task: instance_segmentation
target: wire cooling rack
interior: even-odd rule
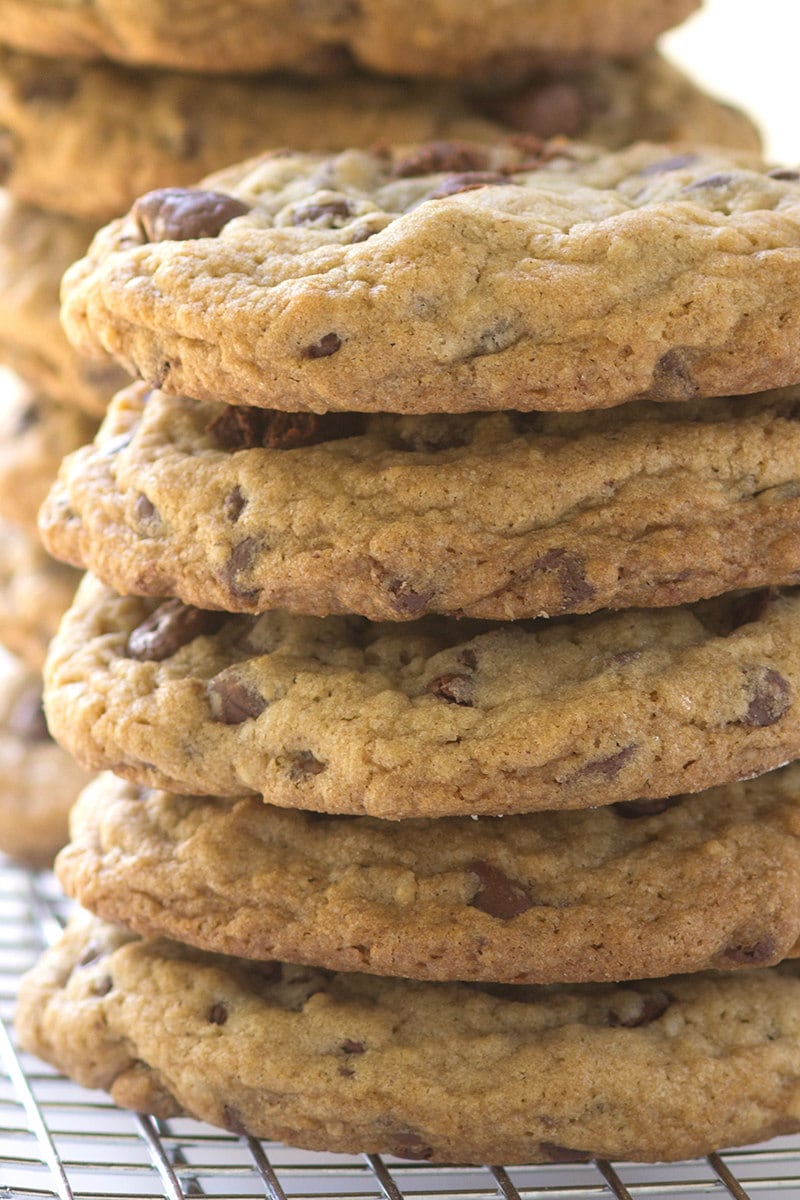
[[[269,1200],[321,1200],[328,1197],[348,1197],[352,1200],[584,1200],[614,1197],[618,1200],[674,1200],[697,1197],[773,1200],[800,1197],[800,1138],[776,1140],[768,1146],[711,1155],[708,1159],[666,1167],[605,1163],[517,1167],[480,1167],[436,1166],[369,1155],[354,1158],[296,1151],[274,1144],[233,1136],[189,1120],[159,1121],[117,1110],[104,1094],[83,1090],[16,1048],[12,1020],[18,978],[58,935],[68,910],[51,875],[24,872],[0,858],[0,1200],[134,1200],[178,1200],[205,1196],[225,1200],[265,1197]]]

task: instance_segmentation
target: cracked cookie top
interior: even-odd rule
[[[326,156],[279,152],[211,177],[198,189],[164,189],[141,196],[128,216],[99,231],[87,255],[65,275],[62,313],[68,334],[83,352],[115,356],[131,373],[173,394],[289,410],[440,412],[498,409],[585,409],[609,407],[640,396],[663,401],[749,392],[796,383],[800,375],[800,182],[794,170],[768,170],[747,154],[640,144],[616,153],[573,142],[522,137],[493,146],[451,142]]]

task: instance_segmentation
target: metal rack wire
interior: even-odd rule
[[[42,948],[57,937],[68,908],[51,876],[22,871],[0,859],[0,1200],[182,1200],[201,1196],[227,1200],[264,1197],[270,1200],[320,1200],[334,1196],[357,1200],[585,1200],[614,1197],[618,1200],[679,1200],[698,1196],[739,1200],[777,1200],[800,1196],[800,1138],[780,1139],[771,1145],[710,1156],[705,1160],[665,1167],[597,1162],[543,1167],[481,1167],[435,1166],[368,1155],[358,1158],[302,1152],[252,1139],[236,1137],[189,1120],[160,1121],[120,1111],[103,1094],[83,1090],[17,1049],[11,1024],[18,977],[34,963]]]

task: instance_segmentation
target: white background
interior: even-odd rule
[[[800,0],[707,0],[700,12],[661,40],[661,48],[708,89],[746,108],[758,122],[766,136],[768,155],[775,160],[795,164],[800,163]]]

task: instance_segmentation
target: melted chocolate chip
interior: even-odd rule
[[[342,346],[342,340],[338,334],[334,332],[330,332],[321,337],[317,342],[302,348],[301,352],[301,356],[308,359],[317,359],[331,356],[337,352]]]
[[[578,775],[593,777],[599,776],[607,779],[613,779],[623,768],[635,753],[637,748],[636,744],[630,744],[613,754],[590,762],[581,768]]]
[[[463,674],[451,673],[446,673],[430,681],[427,687],[427,691],[448,702],[461,706],[470,707],[474,706],[474,684],[472,678]]]
[[[608,1013],[607,1024],[612,1027],[636,1028],[651,1024],[660,1018],[670,1006],[671,1000],[665,993],[659,992],[639,996],[639,1006],[632,1012],[619,1013],[612,1010]]]
[[[311,751],[303,750],[295,753],[289,757],[289,776],[292,781],[299,782],[320,774],[326,770],[326,764],[317,759]]]
[[[225,1024],[228,1018],[228,1009],[224,1003],[218,1002],[213,1005],[209,1011],[207,1019],[210,1023],[221,1026]]]
[[[391,1151],[395,1156],[415,1160],[426,1160],[432,1158],[433,1150],[420,1133],[412,1130],[399,1130],[391,1133],[390,1138]]]
[[[110,975],[106,975],[95,981],[91,986],[91,990],[92,994],[98,997],[102,997],[109,994],[113,987],[113,981]]]
[[[774,962],[779,952],[778,945],[773,937],[766,935],[758,938],[738,941],[725,947],[722,951],[722,956],[730,962],[747,966],[763,966]]]
[[[800,172],[785,168],[778,168],[768,172],[768,177],[776,180],[794,182],[800,180]]]
[[[658,815],[682,803],[683,796],[675,796],[666,798],[648,799],[638,799],[616,802],[610,806],[618,816],[627,819],[633,819],[644,818]]]
[[[479,887],[469,904],[490,916],[503,920],[509,920],[523,913],[535,904],[523,887],[512,880],[498,868],[482,860],[475,860],[468,865],[469,871],[477,877]]]
[[[226,617],[225,613],[207,611],[184,604],[176,598],[163,603],[129,635],[124,656],[140,661],[161,661],[172,656],[181,648],[200,636],[214,633],[220,628]]]
[[[230,406],[208,426],[207,433],[219,448],[229,450],[264,448],[275,450],[289,450],[314,444],[357,436],[363,432],[365,418],[363,414],[334,412],[323,414],[301,413],[288,413],[252,408]]]
[[[774,724],[781,719],[791,706],[793,699],[792,689],[788,681],[775,670],[767,667],[755,667],[747,671],[749,702],[746,712],[739,723],[749,727],[766,727]]]
[[[254,602],[260,594],[259,589],[247,588],[241,585],[238,576],[252,567],[260,543],[256,537],[249,537],[244,539],[232,548],[226,565],[223,572],[224,577],[233,596],[246,602]]]
[[[490,113],[509,127],[534,134],[542,138],[548,138],[558,135],[576,137],[584,126],[588,115],[588,108],[575,84],[559,80],[544,81],[539,80],[514,93],[501,95],[491,100],[488,106]]]
[[[43,708],[41,684],[36,683],[26,688],[17,699],[6,721],[6,729],[22,741],[29,743],[49,741],[50,737]]]
[[[135,202],[132,209],[132,216],[137,223],[145,240],[151,243],[173,240],[177,241],[216,237],[231,220],[250,212],[250,206],[232,196],[220,193],[195,189],[163,188],[146,193]]]
[[[359,1055],[365,1052],[366,1047],[364,1042],[348,1039],[347,1039],[341,1043],[342,1052],[349,1055]]]
[[[464,666],[470,670],[476,670],[478,665],[477,654],[474,648],[470,647],[466,647],[460,651],[458,656],[459,660]]]
[[[218,723],[230,725],[237,725],[259,716],[267,708],[267,700],[251,685],[246,683],[238,676],[236,668],[227,668],[209,681],[207,691],[212,720]]]
[[[585,561],[582,555],[560,548],[554,548],[537,558],[531,565],[530,574],[557,574],[562,596],[561,603],[557,611],[562,612],[573,611],[592,599],[596,593],[595,587],[589,583],[585,573]]]
[[[392,171],[393,178],[407,178],[439,173],[459,173],[485,170],[489,163],[489,153],[487,148],[468,143],[441,141],[432,141],[416,148],[413,153],[395,162]]]
[[[406,581],[396,578],[389,581],[386,586],[392,608],[399,614],[406,616],[417,616],[425,611],[434,592],[427,592],[419,593]]]
[[[353,214],[353,207],[347,199],[325,201],[320,203],[307,203],[296,208],[291,216],[294,225],[308,225],[312,224],[325,228],[338,228],[348,220]]]
[[[655,366],[648,397],[661,402],[670,401],[682,402],[694,398],[697,394],[697,387],[690,372],[690,352],[683,348],[674,348],[664,353]]]
[[[246,506],[247,501],[240,486],[236,485],[226,496],[223,503],[223,511],[226,519],[231,523],[236,523],[242,512]]]
[[[424,199],[429,200],[437,200],[465,192],[489,186],[508,185],[514,183],[507,176],[493,172],[463,172],[449,175],[432,191]]]

